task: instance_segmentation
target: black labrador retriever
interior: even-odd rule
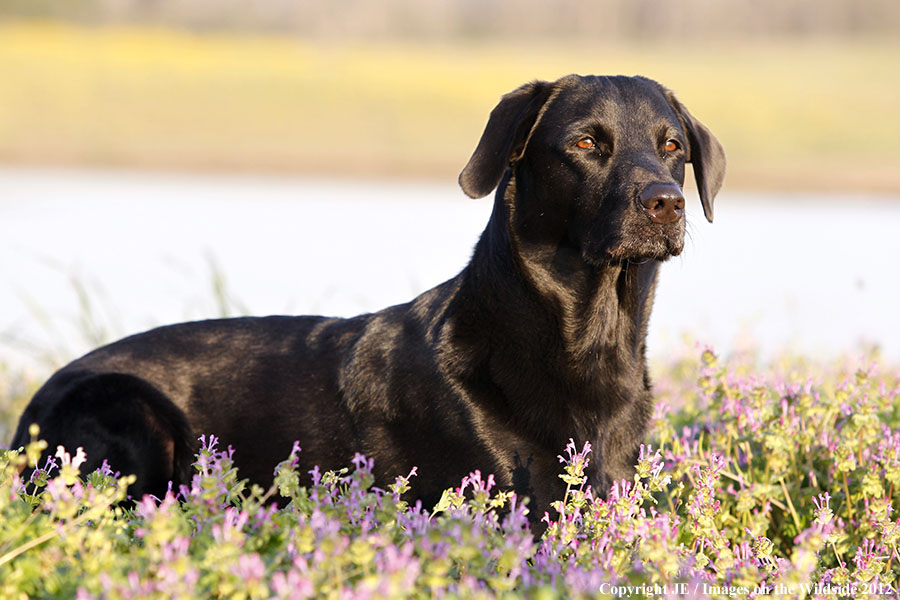
[[[84,446],[92,469],[106,457],[115,470],[138,475],[131,494],[163,494],[169,481],[187,483],[199,435],[212,433],[234,448],[239,474],[263,485],[271,482],[274,468],[300,440],[301,469],[342,467],[359,451],[373,459],[380,486],[418,466],[412,494],[429,504],[474,469],[495,474],[498,484],[531,498],[534,518],[563,493],[558,456],[570,438],[593,443],[594,453],[587,476],[601,495],[615,478],[629,478],[653,406],[645,354],[645,341],[659,263],[682,252],[685,232],[683,186],[686,162],[692,163],[706,219],[713,220],[713,199],[723,183],[726,156],[716,138],[664,87],[644,77],[568,76],[554,82],[533,81],[505,95],[493,110],[477,147],[458,180],[465,193],[477,199],[497,188],[492,215],[468,265],[457,276],[405,304],[348,319],[313,316],[213,320],[163,327],[104,346],[61,369],[37,392],[22,416],[12,447],[26,444],[29,424],[38,423],[51,448]]]

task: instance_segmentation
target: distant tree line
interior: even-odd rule
[[[442,0],[0,0],[0,18],[20,17],[61,19],[87,23],[139,23],[173,25],[195,29],[283,31],[316,38],[437,38],[441,39],[480,38],[557,38],[568,35],[584,40],[682,40],[696,38],[806,36],[857,36],[900,32],[900,0]]]

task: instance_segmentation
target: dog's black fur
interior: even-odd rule
[[[593,443],[594,455],[587,475],[601,495],[613,479],[629,477],[653,406],[644,343],[659,263],[682,252],[685,226],[681,193],[687,161],[692,163],[705,215],[711,222],[713,199],[724,179],[725,155],[718,141],[664,88],[647,78],[569,76],[554,82],[532,82],[506,95],[492,112],[480,142],[459,178],[463,191],[477,198],[496,190],[493,213],[468,265],[459,275],[405,304],[348,319],[306,316],[214,320],[163,327],[103,347],[61,369],[36,394],[22,416],[12,447],[28,442],[28,426],[36,421],[50,446],[85,447],[91,469],[107,458],[114,470],[138,475],[132,494],[163,494],[169,481],[186,483],[199,435],[213,433],[233,447],[240,474],[264,485],[272,480],[274,465],[287,457],[295,440],[301,442],[301,469],[342,467],[359,451],[374,459],[377,481],[382,485],[418,466],[412,492],[428,504],[474,469],[494,473],[499,484],[531,497],[534,517],[562,494],[558,456],[570,438]]]

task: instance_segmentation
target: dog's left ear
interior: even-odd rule
[[[713,222],[713,201],[723,184],[726,168],[726,158],[724,149],[715,136],[680,103],[671,91],[665,90],[666,98],[678,114],[688,139],[687,162],[692,163],[700,197],[706,218],[709,222]]]
[[[459,176],[459,183],[464,192],[472,198],[481,198],[490,193],[500,182],[509,164],[520,158],[525,148],[529,134],[536,121],[539,111],[548,97],[553,84],[543,81],[534,81],[504,95],[498,104],[492,111],[482,136],[473,154]]]

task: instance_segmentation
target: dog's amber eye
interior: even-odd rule
[[[585,149],[590,149],[595,147],[595,142],[593,138],[589,137],[586,137],[579,140],[576,145],[580,148]]]
[[[669,139],[665,144],[664,148],[666,152],[675,152],[680,148],[680,144],[674,139]]]

